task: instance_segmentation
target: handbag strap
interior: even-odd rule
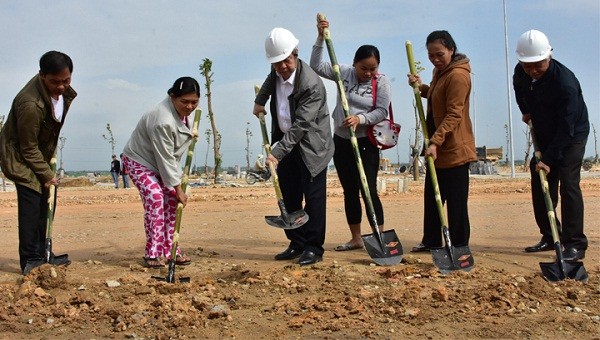
[[[377,93],[377,80],[376,78],[381,74],[375,74],[372,78],[372,91],[373,103],[372,109],[373,111],[376,107]],[[388,108],[389,114],[389,119],[392,125],[393,124],[394,124],[392,105],[391,101],[390,100],[389,110]]]

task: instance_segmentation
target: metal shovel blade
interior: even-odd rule
[[[561,263],[557,262],[540,262],[539,264],[543,275],[546,280],[553,282],[559,281],[563,280],[567,278],[576,280],[578,281],[587,282],[589,277],[587,272],[584,267],[582,262],[574,261],[562,261],[562,265],[564,270],[564,275],[561,269]]]
[[[63,254],[59,255],[51,255],[49,263],[53,265],[63,265],[67,266],[71,264],[71,262],[68,256],[68,254]]]
[[[169,261],[168,271],[166,277],[152,276],[152,278],[157,280],[159,281],[163,281],[169,283],[174,283],[178,280],[175,277],[175,267],[176,263],[174,260],[170,260],[172,261]],[[190,277],[180,277],[179,276],[178,281],[182,283],[189,283],[190,281]]]
[[[431,252],[434,265],[438,268],[441,273],[445,275],[453,271],[460,270],[468,272],[474,267],[474,259],[468,246],[455,247],[450,247],[431,248]]]
[[[371,258],[377,265],[386,266],[398,265],[402,261],[403,251],[402,246],[393,228],[381,233],[383,244],[383,248],[380,242],[377,234],[371,234],[361,235],[367,252]]]
[[[268,225],[278,228],[288,230],[296,229],[304,225],[309,219],[309,217],[304,210],[299,210],[287,215],[287,220],[282,216],[265,216],[265,220]]]

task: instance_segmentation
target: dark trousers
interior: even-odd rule
[[[46,227],[46,220],[47,214],[49,193],[47,189],[43,188],[41,193],[16,183],[18,205],[19,251],[21,271],[23,270],[28,260],[37,260],[43,258],[45,249]]]
[[[444,169],[436,168],[436,172],[439,184],[442,202],[447,206],[447,217],[451,240],[454,246],[463,246],[468,245],[470,236],[470,225],[468,213],[469,171],[469,163],[457,167]],[[435,195],[431,181],[430,173],[428,170],[425,181],[424,206],[424,232],[422,243],[428,247],[442,247],[441,223],[435,199]]]
[[[359,193],[365,197],[362,187],[359,173],[352,145],[350,140],[342,138],[336,135],[334,137],[335,151],[333,159],[340,182],[344,191],[344,203],[346,218],[348,224],[360,224],[362,219],[362,208]],[[374,210],[377,225],[384,225],[384,217],[383,208],[377,192],[377,175],[379,168],[380,157],[379,156],[379,149],[373,145],[367,137],[357,138],[359,150]],[[371,227],[375,225],[371,215],[368,211],[367,214]]]
[[[303,199],[305,203],[304,211],[308,214],[309,218],[308,222],[301,227],[293,230],[285,230],[286,235],[290,242],[289,248],[304,251],[311,251],[320,256],[324,253],[323,245],[325,240],[326,224],[326,178],[327,170],[325,169],[316,176],[312,177],[302,159],[297,147],[280,161],[277,168],[277,172],[286,208],[289,213],[302,209]]]
[[[563,158],[559,163],[551,167],[547,176],[550,194],[555,211],[558,203],[558,196],[560,191],[561,213],[562,224],[561,243],[566,247],[573,247],[579,249],[587,249],[588,241],[584,233],[584,206],[582,193],[580,187],[580,173],[587,140],[570,144],[563,152]],[[538,172],[534,171],[536,163],[533,158],[530,164],[533,208],[535,219],[544,240],[553,243],[551,229]],[[561,222],[556,218],[557,226],[561,227]]]

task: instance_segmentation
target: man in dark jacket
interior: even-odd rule
[[[543,168],[548,174],[549,191],[555,209],[557,205],[560,186],[562,225],[561,242],[565,247],[564,260],[579,260],[585,257],[588,241],[584,233],[584,207],[582,193],[580,187],[580,171],[585,151],[585,147],[590,129],[587,110],[580,85],[574,74],[565,66],[551,57],[552,49],[546,36],[541,31],[531,30],[524,33],[518,41],[517,54],[519,61],[514,70],[513,82],[516,100],[523,115],[522,119],[526,124],[531,120],[535,133],[536,141],[542,156],[540,162],[531,161],[531,176],[532,196],[535,219],[542,235],[541,241],[533,246],[525,248],[525,252],[537,252],[553,249],[553,241],[543,193],[539,179],[538,171]]]
[[[48,207],[49,187],[58,184],[58,179],[50,166],[50,160],[54,156],[61,129],[72,101],[78,95],[70,86],[73,67],[72,59],[62,52],[50,51],[41,56],[39,74],[33,77],[18,94],[14,100],[6,122],[0,134],[0,158],[2,170],[7,178],[15,183],[18,201],[19,247],[20,264],[22,272],[26,274],[37,265],[42,264],[45,250],[46,220]],[[51,264],[70,264],[66,256],[57,257],[51,256]]]
[[[275,260],[286,260],[298,258],[299,265],[308,265],[321,261],[324,251],[323,246],[325,238],[326,214],[326,184],[327,166],[333,156],[334,150],[330,121],[330,116],[326,102],[326,91],[321,79],[307,64],[298,59],[298,41],[290,31],[282,28],[274,28],[265,41],[265,48],[268,62],[272,65],[271,71],[262,86],[256,98],[253,113],[257,115],[264,111],[264,106],[270,97],[272,122],[272,142],[277,142],[266,162],[276,164],[285,205],[288,211],[296,211],[302,209],[302,200],[306,201],[304,209],[310,218],[301,228],[285,231],[290,243],[287,249],[275,256]]]

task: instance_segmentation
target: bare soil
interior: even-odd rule
[[[598,174],[584,177],[582,184],[586,206],[586,232],[591,244],[584,261],[589,277],[588,283],[570,280],[553,283],[544,280],[538,263],[555,261],[554,252],[524,253],[523,248],[538,242],[539,234],[533,220],[528,179],[523,176],[513,179],[503,176],[472,176],[470,207],[472,227],[471,247],[477,265],[469,273],[457,271],[443,277],[433,264],[430,253],[410,254],[409,249],[420,241],[422,226],[422,181],[408,183],[408,192],[403,192],[396,176],[387,176],[387,190],[382,196],[386,217],[386,229],[394,228],[404,247],[403,263],[390,267],[375,266],[365,251],[334,252],[332,248],[350,239],[344,217],[342,192],[334,175],[329,178],[326,250],[323,262],[307,267],[300,267],[292,261],[274,261],[273,256],[288,245],[283,231],[265,225],[264,216],[279,214],[273,188],[268,184],[192,187],[190,202],[184,211],[180,244],[193,261],[190,266],[176,268],[177,277],[191,277],[191,283],[167,283],[151,279],[153,275],[165,277],[166,269],[145,269],[142,261],[144,242],[142,206],[136,189],[116,190],[105,185],[86,186],[82,183],[62,186],[59,190],[53,238],[56,254],[68,253],[73,262],[68,268],[43,265],[24,278],[20,273],[17,251],[18,246],[16,192],[0,192],[0,230],[3,236],[0,251],[0,339],[47,339],[120,338],[143,339],[200,338],[274,339],[319,338],[428,339],[449,338],[555,338],[600,339],[600,180]]]

